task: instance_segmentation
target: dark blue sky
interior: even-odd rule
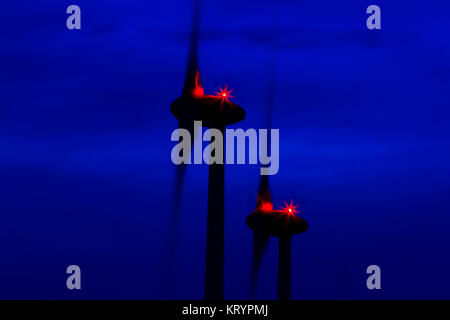
[[[449,275],[450,171],[449,114],[450,70],[450,4],[447,0],[413,1],[275,1],[206,1],[203,12],[200,63],[207,93],[226,83],[234,89],[235,101],[246,109],[247,119],[235,127],[263,128],[268,94],[274,9],[277,13],[276,91],[273,126],[280,129],[280,172],[271,178],[275,203],[293,199],[302,203],[301,210],[310,224],[310,231],[293,239],[293,299],[338,298],[448,298]],[[86,298],[199,299],[203,297],[207,180],[207,165],[188,167],[181,228],[179,232],[172,286],[165,253],[174,169],[170,159],[170,135],[177,125],[168,106],[180,93],[184,74],[192,6],[191,1],[75,1],[11,1],[2,4],[0,15],[0,194],[0,298]],[[255,206],[259,167],[247,165],[226,167],[226,299],[248,299],[252,235],[245,225],[245,218]],[[276,241],[272,241],[263,263],[258,298],[276,298]],[[67,291],[65,268],[71,264],[81,265],[84,289],[78,292]],[[82,31],[66,30],[66,6],[77,3],[82,9]],[[382,291],[367,291],[365,268],[374,263],[382,269]],[[382,9],[382,31],[366,30],[366,7],[377,3]]]

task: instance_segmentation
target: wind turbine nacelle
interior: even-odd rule
[[[172,114],[181,122],[192,121],[202,121],[202,124],[206,127],[219,128],[243,121],[245,117],[245,111],[239,106],[231,101],[214,96],[205,95],[201,97],[195,97],[188,95],[180,97],[173,102],[170,107]]]

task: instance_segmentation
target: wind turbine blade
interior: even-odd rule
[[[256,232],[253,232],[253,250],[251,276],[250,299],[255,299],[258,279],[261,264],[264,256],[266,252],[269,241],[269,237]]]
[[[272,119],[275,100],[276,74],[276,59],[277,37],[277,11],[275,7],[273,11],[273,31],[271,47],[271,60],[269,72],[269,78],[267,102],[266,113],[266,128],[269,129],[272,125]],[[269,237],[254,231],[253,238],[253,256],[251,278],[250,296],[252,300],[255,297],[259,272],[263,258],[265,254],[269,241]],[[263,204],[270,203],[273,207],[273,200],[269,182],[269,175],[261,175],[259,183],[258,194],[256,208],[262,208]],[[269,134],[266,153],[270,153],[271,138]],[[274,5],[276,6],[276,1]]]
[[[196,87],[197,83],[201,85],[201,80],[199,72],[198,52],[200,31],[200,24],[201,10],[202,0],[196,0],[194,6],[192,25],[189,44],[189,49],[186,70],[182,95],[186,95],[191,94],[192,90]],[[198,79],[197,76],[197,71],[198,73]]]
[[[185,176],[187,165],[185,164],[176,165],[175,172],[175,178],[173,190],[171,214],[169,219],[169,228],[168,233],[169,237],[167,241],[167,267],[171,275],[174,271],[175,257],[178,238],[180,219],[180,213],[183,194]],[[198,70],[198,49],[200,26],[201,4],[202,0],[195,0],[193,12],[192,28],[190,36],[187,63],[182,95],[191,95],[192,91],[200,81],[200,76]],[[193,146],[194,140],[194,125],[193,120],[188,113],[185,118],[180,120],[177,127],[187,129],[191,135],[191,146]]]

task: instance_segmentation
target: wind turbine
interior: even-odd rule
[[[187,129],[193,138],[191,142],[195,141],[196,132],[194,126],[194,121],[202,121],[203,126],[218,130],[224,138],[226,126],[242,121],[245,117],[245,111],[236,104],[230,101],[231,91],[226,86],[214,95],[205,94],[201,82],[201,77],[198,64],[198,48],[200,11],[201,1],[197,0],[194,11],[194,19],[190,42],[190,47],[187,67],[182,94],[172,103],[170,108],[172,113],[179,121],[179,128]],[[224,161],[220,163],[216,162],[209,164],[208,195],[206,252],[205,285],[205,299],[210,300],[224,300],[224,208],[225,204],[224,195],[225,181],[224,168]],[[178,218],[183,180],[186,165],[181,165],[177,170],[177,175],[175,187],[174,217]]]

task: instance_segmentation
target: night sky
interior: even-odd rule
[[[205,91],[210,93],[227,83],[233,89],[234,101],[246,109],[246,119],[232,128],[264,128],[270,81],[273,35],[277,44],[273,128],[280,128],[280,171],[270,178],[276,207],[284,200],[299,202],[302,216],[308,220],[311,229],[293,239],[293,299],[413,299],[450,298],[449,224],[450,220],[450,101],[450,1],[373,1],[233,0],[204,2],[201,27],[200,63]],[[181,223],[175,252],[167,253],[170,215],[175,168],[170,159],[172,131],[179,125],[169,110],[170,103],[181,94],[187,54],[193,2],[186,0],[145,0],[3,1],[0,16],[0,293],[1,299],[203,299],[208,165],[188,166]],[[246,300],[249,296],[252,235],[244,220],[255,207],[260,168],[255,165],[226,165],[226,233],[225,298]],[[257,299],[276,299],[277,241],[273,238],[262,266]],[[366,29],[366,8],[373,3],[382,7],[382,31]],[[82,7],[82,29],[73,31],[66,29],[66,9],[72,3]],[[73,263],[82,269],[82,291],[66,289],[66,268]],[[381,266],[381,290],[366,289],[366,267],[373,264]]]

